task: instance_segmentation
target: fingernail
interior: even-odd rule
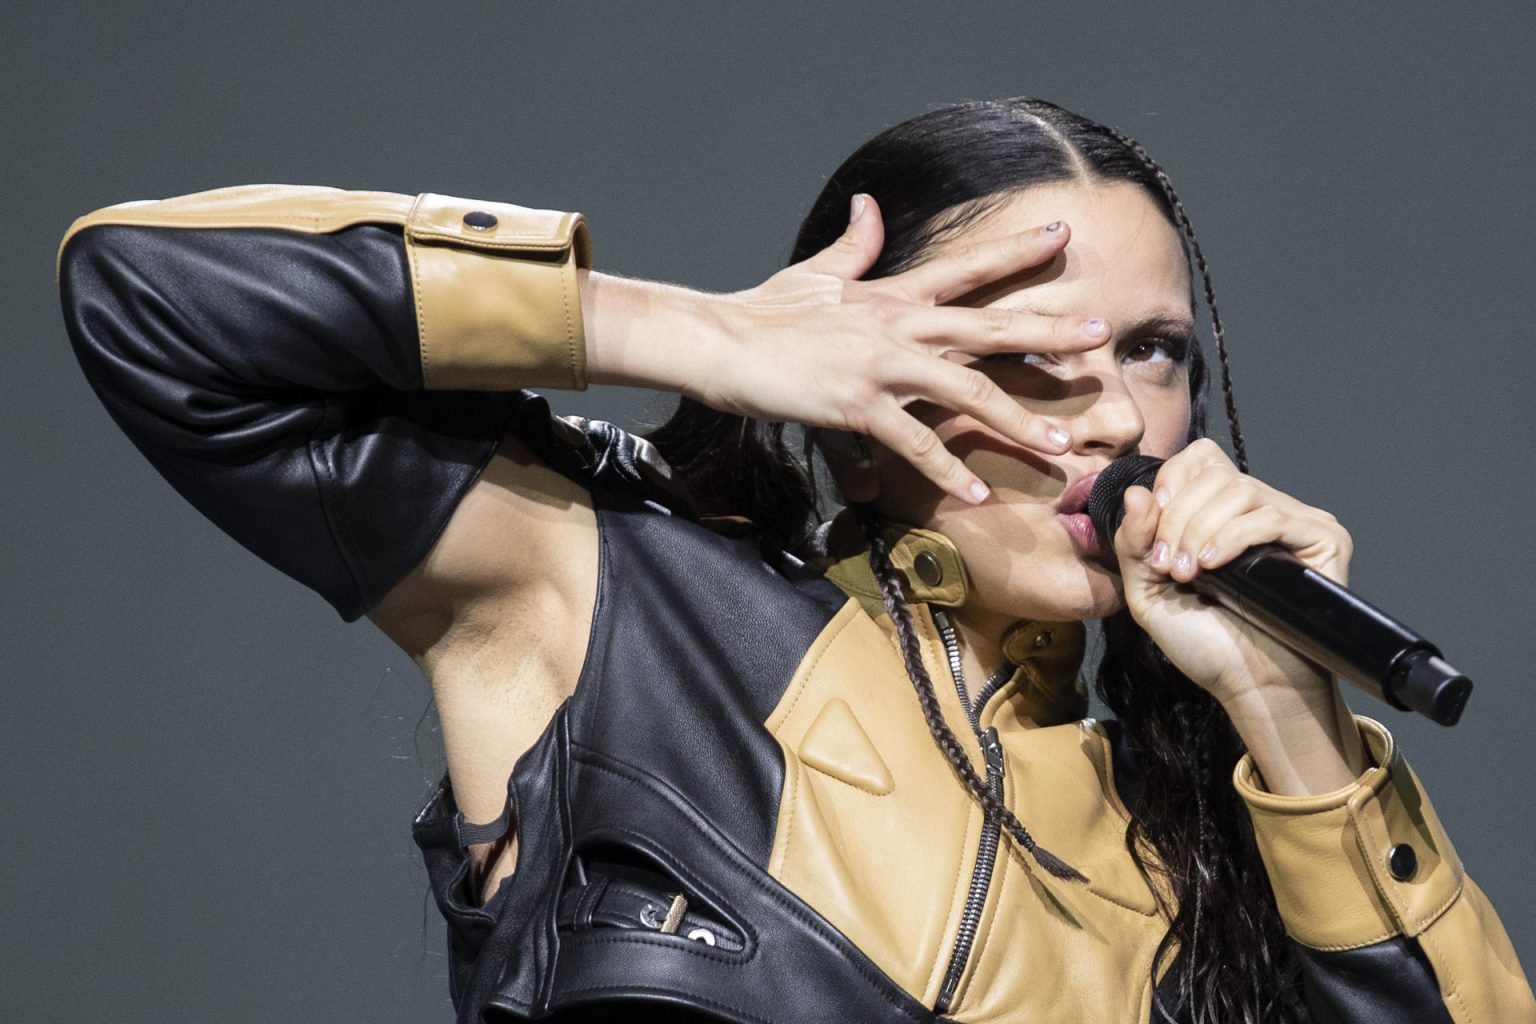
[[[1167,556],[1168,550],[1167,542],[1159,540],[1153,548],[1149,556],[1149,563],[1155,566],[1161,566],[1164,562]]]
[[[1069,434],[1063,429],[1059,427],[1053,427],[1047,431],[1047,439],[1055,446],[1059,448],[1064,447],[1069,443],[1070,439]]]
[[[973,500],[978,504],[984,501],[990,493],[988,487],[979,480],[974,482],[970,485],[969,492]]]
[[[1163,487],[1158,487],[1154,495],[1156,503],[1160,508],[1167,506],[1171,499],[1171,495],[1167,488]]]
[[[1173,564],[1173,568],[1176,573],[1188,573],[1192,571],[1193,567],[1193,561],[1190,555],[1186,551],[1180,550],[1174,558]]]
[[[1205,546],[1198,555],[1198,559],[1201,563],[1205,563],[1211,560],[1216,555],[1216,548],[1214,544],[1210,543]]]
[[[1105,333],[1107,325],[1103,319],[1097,318],[1086,320],[1082,327],[1085,334],[1091,337],[1100,337]]]
[[[1044,231],[1051,233],[1057,233],[1061,231],[1063,225],[1061,221],[1055,221],[1045,226]]]
[[[855,223],[861,218],[867,206],[867,198],[865,194],[861,193],[855,193],[851,200],[851,210],[850,223]]]

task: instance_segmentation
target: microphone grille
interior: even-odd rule
[[[1094,525],[1105,551],[1113,550],[1112,539],[1124,516],[1123,496],[1127,488],[1134,485],[1151,487],[1164,460],[1147,455],[1126,455],[1114,460],[1100,472],[1092,487],[1085,511]]]

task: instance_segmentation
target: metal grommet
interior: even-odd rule
[[[472,229],[484,231],[495,227],[499,221],[496,216],[484,211],[473,211],[464,215],[463,222]]]
[[[1387,858],[1387,865],[1392,876],[1399,881],[1409,881],[1417,871],[1417,858],[1415,850],[1408,844],[1404,843],[1395,845],[1389,852]]]
[[[929,586],[938,586],[943,580],[944,575],[942,566],[937,558],[931,552],[921,552],[914,558],[913,567],[919,579]]]
[[[1050,646],[1053,641],[1053,635],[1052,631],[1048,629],[1044,629],[1033,639],[1033,646],[1038,649],[1042,649]]]
[[[647,928],[660,929],[664,923],[663,919],[659,915],[659,908],[652,904],[646,903],[642,909],[639,916],[641,921]]]
[[[716,946],[716,939],[713,933],[707,929],[700,927],[696,927],[689,932],[686,937],[689,939],[703,942],[710,947]]]

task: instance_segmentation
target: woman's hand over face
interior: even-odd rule
[[[783,270],[755,288],[721,297],[704,311],[716,320],[710,338],[720,338],[681,390],[712,408],[766,420],[778,420],[868,435],[910,462],[946,492],[973,504],[986,498],[986,487],[926,426],[902,407],[918,398],[970,415],[1026,448],[1055,455],[1068,450],[1070,438],[1060,425],[1030,412],[966,358],[998,352],[1069,353],[1102,344],[1110,328],[1103,320],[1036,315],[1021,311],[944,305],[990,282],[1046,263],[1066,245],[1070,229],[1061,222],[959,248],[902,273],[871,281],[858,280],[877,260],[884,238],[880,213],[873,198],[861,196],[862,208],[841,238],[820,253]],[[849,493],[851,500],[869,500],[873,493]]]
[[[1333,685],[1332,675],[1226,609],[1175,583],[1189,582],[1201,572],[1223,565],[1249,547],[1277,541],[1318,573],[1346,586],[1353,540],[1336,518],[1239,471],[1215,442],[1200,438],[1166,461],[1157,474],[1153,490],[1134,486],[1125,491],[1125,517],[1114,538],[1127,604],[1134,618],[1180,671],[1227,706],[1266,687],[1284,687],[1321,694]]]

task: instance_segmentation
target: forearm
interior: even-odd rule
[[[631,279],[582,269],[576,272],[586,338],[588,376],[591,382],[658,389],[683,394],[697,394],[697,384],[719,347],[715,319],[709,314],[710,295],[675,285]]]
[[[1268,791],[1279,795],[1302,796],[1330,793],[1351,785],[1368,767],[1361,737],[1336,681],[1330,679],[1325,686],[1298,687],[1286,684],[1255,687],[1225,701],[1224,707],[1248,749]]]

